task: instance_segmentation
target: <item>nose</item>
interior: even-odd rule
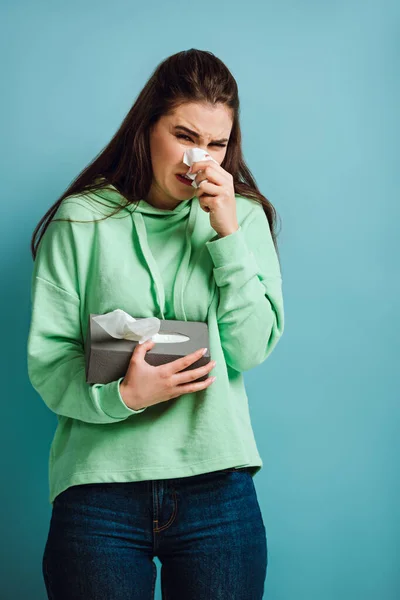
[[[209,154],[208,150],[206,145],[202,144],[204,145],[199,145],[198,148],[199,148],[208,154]]]

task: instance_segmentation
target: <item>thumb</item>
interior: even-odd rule
[[[154,347],[155,343],[153,340],[149,339],[150,340],[146,340],[143,344],[138,343],[135,348],[133,353],[136,358],[143,358],[144,360],[144,357],[147,351],[148,351]]]

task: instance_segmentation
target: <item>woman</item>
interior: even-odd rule
[[[282,282],[274,229],[276,211],[259,190],[242,156],[237,84],[226,66],[210,52],[191,49],[171,56],[157,67],[110,143],[82,173],[41,220],[33,235],[32,315],[28,341],[28,370],[31,383],[59,420],[50,451],[49,476],[52,517],[43,559],[43,574],[50,599],[152,599],[156,577],[155,555],[162,562],[161,583],[164,599],[262,599],[267,566],[266,533],[252,477],[263,467],[254,438],[242,372],[261,364],[273,350],[284,330]],[[126,375],[107,384],[87,384],[85,376],[85,344],[89,313],[104,314],[118,308],[133,316],[206,322],[208,326],[211,359],[206,366],[185,370],[199,360],[204,348],[158,368],[146,363],[146,353],[155,345],[150,341],[135,346]],[[183,157],[191,147],[207,151],[213,160],[196,161],[191,168],[197,187],[181,177],[189,171]],[[43,230],[35,249],[34,238],[44,222]]]

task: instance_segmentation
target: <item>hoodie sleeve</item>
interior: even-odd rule
[[[106,384],[90,384],[86,382],[86,370],[84,344],[80,323],[80,302],[77,251],[74,236],[74,226],[88,228],[84,231],[89,235],[94,225],[75,224],[67,222],[50,222],[41,240],[36,257],[31,282],[31,317],[27,345],[27,363],[30,382],[50,410],[59,415],[90,423],[101,424],[114,423],[125,419],[134,414],[142,412],[147,408],[132,410],[124,402],[120,394],[119,385],[123,377]]]
[[[237,231],[227,236],[215,239],[206,243],[209,252],[214,265],[213,272],[219,295],[217,310],[218,325],[223,351],[227,364],[232,368],[241,372],[248,370],[262,363],[271,353],[283,333],[284,325],[284,313],[282,291],[282,280],[279,263],[267,218],[261,205],[253,201],[254,206],[242,222]]]

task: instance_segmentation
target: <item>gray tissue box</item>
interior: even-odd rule
[[[105,331],[92,318],[98,315],[94,313],[89,315],[87,334],[85,343],[86,381],[90,383],[108,383],[125,376],[127,371],[132,354],[136,346],[140,342],[114,338]],[[152,349],[146,352],[145,359],[147,363],[153,366],[159,366],[190,354],[201,348],[207,348],[206,354],[188,367],[180,372],[197,368],[207,364],[210,360],[208,326],[205,322],[170,320],[161,320],[159,334],[168,333],[177,333],[188,336],[189,340],[182,342],[156,343]],[[210,376],[207,374],[193,381],[201,382],[205,380]],[[136,317],[139,321],[142,318]]]

